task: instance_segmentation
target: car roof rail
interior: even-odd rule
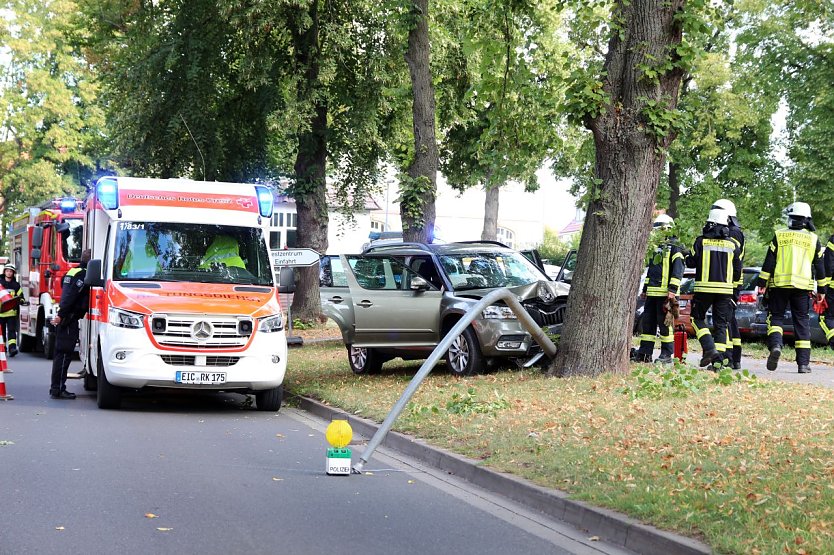
[[[511,247],[505,244],[498,241],[486,240],[469,240],[467,241],[456,241],[456,243],[463,244],[486,244],[498,246],[510,249]]]
[[[399,242],[397,243],[392,243],[380,245],[369,245],[363,252],[363,254],[373,251],[379,251],[388,250],[396,248],[409,247],[419,249],[428,252],[432,252],[427,244],[418,242]]]

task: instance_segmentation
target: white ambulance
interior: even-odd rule
[[[84,246],[93,252],[87,271],[87,283],[91,286],[89,313],[81,325],[80,351],[85,370],[84,388],[97,390],[98,407],[119,408],[124,391],[145,388],[180,388],[254,393],[259,410],[276,411],[281,407],[287,358],[287,344],[267,240],[274,198],[268,187],[247,184],[117,177],[102,177],[86,200]]]

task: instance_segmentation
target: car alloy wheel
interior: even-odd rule
[[[451,373],[458,376],[469,376],[481,371],[484,363],[477,337],[472,327],[468,327],[457,337],[452,342],[446,354],[447,365]]]
[[[463,374],[469,363],[470,357],[469,345],[462,335],[458,335],[452,343],[449,349],[449,363],[454,373],[459,374]]]
[[[357,375],[377,373],[381,368],[383,360],[381,356],[373,349],[350,346],[348,348],[348,357],[351,370]]]

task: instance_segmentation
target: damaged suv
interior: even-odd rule
[[[363,374],[377,372],[384,362],[394,358],[425,359],[457,322],[483,297],[496,288],[508,287],[538,324],[544,328],[561,325],[564,317],[569,286],[552,280],[539,268],[520,253],[496,242],[477,241],[440,244],[402,243],[369,248],[361,255],[328,256],[322,259],[320,288],[323,313],[339,325],[347,351],[352,372]],[[496,304],[487,307],[454,341],[446,354],[447,367],[454,375],[469,375],[480,372],[504,359],[512,359],[522,365],[540,356],[541,350],[507,305]]]

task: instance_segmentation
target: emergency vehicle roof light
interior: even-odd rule
[[[271,218],[273,210],[273,204],[274,200],[272,192],[267,187],[259,186],[255,186],[257,197],[258,198],[259,212],[262,217]]]
[[[71,197],[61,199],[60,204],[60,208],[62,213],[71,213],[75,211],[76,207],[76,200]]]
[[[118,185],[116,180],[108,177],[103,177],[97,183],[97,196],[100,203],[105,209],[110,210],[118,208]]]

